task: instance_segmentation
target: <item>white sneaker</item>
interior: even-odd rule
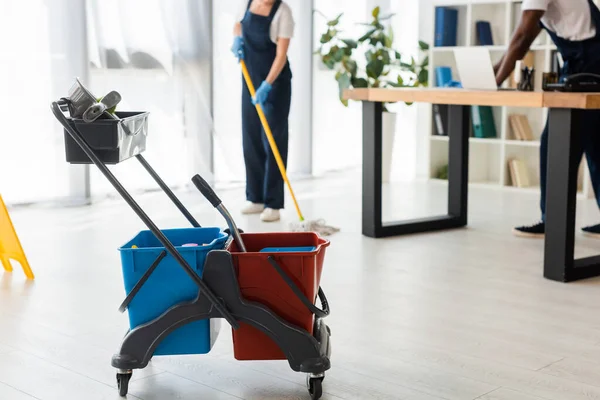
[[[259,204],[250,202],[246,202],[248,203],[242,208],[241,212],[246,215],[253,214],[259,214],[263,212],[265,208],[263,204]]]
[[[266,208],[262,213],[260,217],[263,222],[274,222],[279,220],[280,218],[280,211],[278,210],[273,209],[269,208]]]

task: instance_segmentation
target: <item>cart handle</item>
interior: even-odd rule
[[[318,317],[324,318],[330,315],[330,310],[328,301],[321,287],[319,287],[318,296],[321,302],[323,309],[320,309],[317,307],[307,298],[293,281],[276,261],[273,256],[268,256],[268,261],[292,290],[294,293],[309,310]]]
[[[90,159],[100,170],[118,192],[148,228],[180,265],[196,284],[200,289],[200,294],[205,296],[207,299],[235,330],[239,328],[239,323],[201,278],[195,272],[160,229],[156,226],[150,218],[130,195],[108,168],[98,157],[78,131],[71,126],[61,109],[57,101],[52,103],[51,109],[54,115],[64,128]]]

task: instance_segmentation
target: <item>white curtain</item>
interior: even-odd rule
[[[49,13],[49,2],[42,0],[1,0],[0,5],[0,60],[0,119],[2,123],[0,130],[0,193],[7,203],[28,203],[65,197],[68,192],[68,166],[65,162],[62,133],[50,110],[50,104],[53,99],[53,82],[60,77],[60,71],[53,75],[52,66],[53,60],[60,59],[61,55],[54,52],[51,41]],[[60,29],[53,24],[52,29]]]
[[[188,184],[193,173],[200,173],[211,180],[212,154],[211,148],[212,138],[210,47],[210,0],[180,0],[176,2],[168,0],[88,0],[92,32],[88,35],[90,42],[90,59],[96,67],[91,70],[90,89],[99,96],[115,89],[122,94],[123,100],[118,109],[130,111],[150,111],[148,145],[144,155],[170,187],[180,187]],[[128,189],[140,191],[157,188],[156,184],[144,170],[134,161],[125,166],[119,166],[116,173]],[[114,192],[102,175],[92,169],[92,194],[98,196]]]

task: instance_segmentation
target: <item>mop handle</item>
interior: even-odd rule
[[[302,214],[297,201],[290,182],[287,176],[284,164],[282,160],[269,125],[265,115],[260,104],[256,104],[256,108],[266,134],[269,143],[272,150],[281,174],[283,179],[288,187],[297,211],[300,221],[304,221],[304,218]],[[245,80],[252,98],[255,98],[255,89],[246,66],[244,60],[240,60],[240,63]]]

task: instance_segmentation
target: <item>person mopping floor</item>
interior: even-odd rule
[[[280,209],[284,208],[284,182],[254,106],[260,104],[269,122],[273,136],[284,163],[287,167],[288,143],[288,119],[291,101],[291,86],[292,74],[287,55],[290,42],[294,32],[294,21],[291,9],[286,3],[280,0],[242,0],[238,21],[234,27],[234,43],[231,50],[237,58],[245,61],[251,80],[260,85],[253,99],[245,81],[242,90],[242,104],[243,148],[246,171],[246,195],[247,203],[242,212],[246,214],[261,214],[261,220],[265,222],[273,222],[280,220]]]
[[[590,0],[523,0],[521,21],[502,60],[495,67],[497,84],[501,85],[513,71],[518,60],[522,60],[541,31],[545,29],[557,47],[564,61],[564,66],[561,72],[561,79],[572,74],[583,73],[600,74],[600,9]],[[577,151],[578,156],[573,158],[579,164],[584,153],[586,154],[592,183],[597,201],[600,207],[600,135],[598,131],[600,124],[600,111],[584,111],[584,117],[581,126],[581,144]],[[515,234],[522,237],[544,237],[545,231],[547,150],[548,146],[548,124],[541,135],[540,165],[541,212],[542,216],[541,222],[528,226],[514,228]],[[585,235],[600,238],[600,225],[582,228]]]

